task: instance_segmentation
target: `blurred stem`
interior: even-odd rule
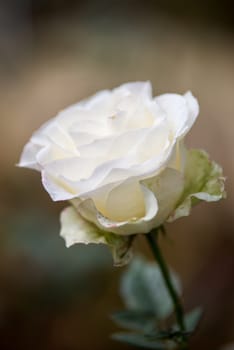
[[[158,229],[156,229],[145,235],[146,238],[150,246],[152,252],[160,268],[164,281],[169,293],[173,303],[174,307],[174,309],[178,325],[182,335],[179,344],[179,348],[184,350],[188,349],[188,345],[187,338],[183,333],[187,332],[186,331],[184,320],[184,313],[182,305],[175,289],[173,285],[167,265],[160,250],[157,240]]]

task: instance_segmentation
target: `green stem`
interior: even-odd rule
[[[171,280],[170,274],[166,263],[161,252],[157,242],[156,239],[157,231],[159,230],[154,230],[144,236],[147,238],[147,239],[153,254],[160,268],[164,281],[169,293],[172,300],[177,321],[181,333],[184,333],[186,330],[184,320],[184,313],[182,305],[175,289]],[[188,349],[188,346],[186,336],[182,336],[181,342],[180,345],[180,349]]]

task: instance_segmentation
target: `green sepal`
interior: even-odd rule
[[[183,193],[173,212],[168,219],[169,223],[179,218],[184,216],[188,216],[192,207],[193,206],[201,201],[214,202],[226,197],[226,193],[224,189],[224,183],[225,179],[223,176],[222,168],[216,163],[210,160],[209,156],[206,152],[202,150],[192,149],[187,152],[186,162],[185,169],[184,178],[185,184]]]

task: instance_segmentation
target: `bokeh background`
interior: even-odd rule
[[[234,222],[233,215],[234,163],[233,159],[234,101],[234,25],[231,1],[151,0],[145,1],[135,0],[1,0],[0,7],[0,237],[0,350],[36,349],[51,350],[107,349],[131,349],[126,345],[116,343],[108,337],[116,328],[109,319],[109,314],[123,307],[118,290],[119,278],[123,270],[113,268],[108,250],[103,247],[88,246],[77,246],[67,249],[59,235],[59,214],[65,203],[53,203],[41,185],[39,174],[29,170],[16,168],[22,148],[34,130],[64,107],[103,88],[110,88],[127,81],[152,80],[155,95],[166,92],[185,93],[189,88],[200,101],[200,117],[187,141],[190,146],[206,149],[224,168],[228,198],[220,203],[202,204],[193,210],[192,215],[167,226],[168,238],[161,241],[164,253],[172,266],[181,276],[184,287],[184,300],[187,310],[199,304],[204,306],[205,312],[200,328],[191,343],[191,349],[221,349],[234,341]],[[143,239],[138,239],[135,250],[151,256]]]

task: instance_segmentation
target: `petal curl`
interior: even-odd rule
[[[149,189],[142,185],[141,184],[142,193],[143,191],[145,210],[145,215],[140,218],[131,218],[125,221],[117,221],[111,220],[100,213],[97,209],[92,199],[81,200],[79,199],[74,199],[70,202],[77,208],[80,213],[84,218],[93,223],[102,230],[109,232],[112,232],[118,235],[134,235],[138,233],[146,233],[150,231],[153,227],[153,218],[155,217],[158,210],[158,205],[157,200],[153,193]]]
[[[197,101],[195,97],[189,92],[185,93],[187,94],[182,95],[171,93],[164,94],[159,96],[154,99],[159,105],[165,113],[165,116],[171,126],[171,127],[176,138],[182,138],[190,130],[196,119],[198,115],[199,111],[199,106]]]
[[[138,181],[124,181],[126,182],[119,184],[121,185],[113,186],[106,194],[105,191],[100,191],[100,195],[93,198],[95,205],[99,212],[100,212],[111,220],[120,222],[139,218],[145,215],[144,194],[140,185]]]

